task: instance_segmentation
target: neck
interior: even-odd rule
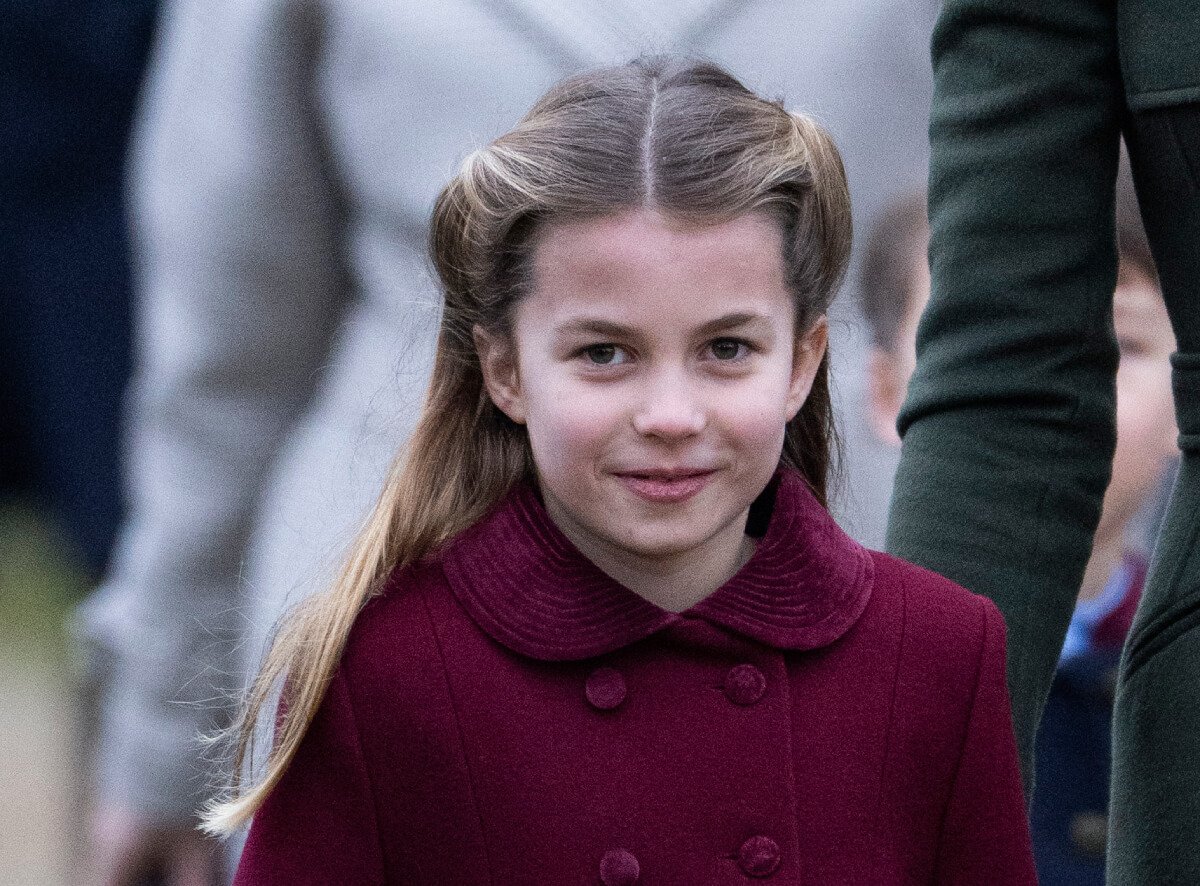
[[[745,563],[753,553],[755,545],[749,537],[742,533],[740,543],[731,550],[697,552],[697,556],[676,558],[666,561],[649,564],[642,568],[618,562],[603,563],[597,562],[598,566],[635,593],[662,609],[673,612],[683,612],[705,599],[728,581]]]
[[[1088,562],[1078,598],[1080,602],[1092,600],[1101,594],[1124,556],[1124,526],[1119,531],[1115,530],[1096,536],[1091,556]]]
[[[638,554],[578,529],[567,515],[558,513],[557,502],[547,501],[547,511],[558,527],[579,550],[601,570],[633,592],[662,609],[673,612],[682,612],[696,605],[728,581],[749,559],[755,548],[753,540],[744,533],[748,511],[715,536],[696,548],[659,556]]]

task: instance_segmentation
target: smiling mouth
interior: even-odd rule
[[[682,470],[639,472],[623,472],[614,474],[628,489],[642,499],[657,503],[674,503],[683,501],[697,494],[705,487],[716,472],[710,468],[701,470]]]

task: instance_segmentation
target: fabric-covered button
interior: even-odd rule
[[[626,697],[626,687],[624,679],[620,672],[611,667],[599,667],[587,679],[585,685],[585,694],[588,701],[595,708],[601,710],[610,710],[619,706]]]
[[[632,886],[637,883],[640,875],[640,866],[635,856],[627,850],[621,849],[614,849],[605,853],[600,862],[600,878],[604,886]]]
[[[774,873],[780,864],[780,856],[778,844],[771,838],[762,835],[749,838],[742,845],[739,851],[738,858],[739,867],[747,875],[753,877],[767,877]]]
[[[743,664],[733,667],[727,674],[724,687],[724,691],[728,699],[735,704],[745,706],[752,705],[759,701],[766,691],[767,682],[765,677],[759,668],[752,664]]]

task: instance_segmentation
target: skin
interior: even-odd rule
[[[1114,299],[1114,324],[1121,355],[1117,378],[1117,446],[1114,456],[1112,478],[1103,502],[1103,510],[1080,596],[1085,599],[1098,595],[1123,553],[1125,529],[1158,484],[1167,459],[1177,453],[1176,439],[1178,432],[1174,413],[1169,356],[1177,348],[1166,307],[1156,282],[1138,269],[1121,267]]]
[[[190,825],[182,824],[176,827],[159,827],[152,825],[130,810],[117,806],[107,806],[94,812],[92,816],[90,842],[92,855],[90,875],[86,882],[103,886],[145,886],[151,871],[160,873],[165,886],[214,886],[224,880],[221,846]]]
[[[528,430],[540,487],[549,515],[568,538],[601,569],[650,602],[670,611],[685,611],[725,583],[749,557],[754,546],[744,532],[749,508],[777,470],[786,424],[803,406],[826,348],[827,324],[824,316],[798,335],[793,298],[784,283],[781,231],[765,214],[752,213],[710,227],[681,226],[651,210],[640,209],[605,218],[550,224],[535,244],[531,290],[516,307],[511,339],[474,330],[487,388],[495,405]]]
[[[1158,284],[1137,266],[1122,262],[1114,295],[1114,327],[1120,350],[1120,361],[1116,379],[1117,399],[1117,441],[1111,481],[1104,498],[1102,515],[1078,599],[1087,600],[1099,595],[1124,554],[1128,526],[1158,484],[1168,459],[1177,452],[1169,357],[1177,346]],[[900,446],[895,426],[915,365],[916,327],[930,296],[929,270],[923,258],[906,299],[906,310],[892,352],[874,348],[868,370],[872,426],[881,440]]]
[[[914,275],[905,298],[905,311],[897,329],[895,342],[889,351],[873,346],[870,352],[868,370],[869,417],[872,430],[879,439],[898,448],[902,444],[896,428],[896,421],[907,393],[908,384],[915,370],[916,360],[916,338],[918,322],[929,300],[931,292],[931,279],[928,263],[923,252],[919,260],[913,263]]]

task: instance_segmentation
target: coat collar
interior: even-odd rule
[[[518,486],[479,522],[456,538],[439,556],[452,592],[479,626],[494,639],[517,653],[541,660],[578,660],[610,652],[645,638],[685,618],[701,618],[773,647],[792,650],[814,649],[834,642],[854,624],[865,608],[872,590],[874,569],[869,553],[844,533],[794,470],[780,469],[760,501],[775,495],[766,530],[750,560],[724,585],[682,615],[663,610],[616,582],[578,551],[550,519],[535,488],[528,483]]]

